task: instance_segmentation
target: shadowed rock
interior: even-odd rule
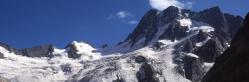
[[[41,45],[43,46],[38,46],[31,48],[26,48],[21,50],[23,54],[22,55],[30,57],[51,57],[51,54],[49,53],[53,52],[53,45]]]
[[[140,67],[139,72],[138,70],[136,77],[137,75],[138,82],[159,82],[159,80],[156,76],[156,72],[153,67],[149,64],[147,63],[145,63]]]
[[[199,58],[191,57],[186,56],[186,58],[185,56],[183,60],[184,62],[184,66],[185,74],[186,78],[194,82],[198,82],[201,81],[202,77],[204,74],[204,68],[202,67],[202,63]]]
[[[4,54],[0,52],[0,59],[3,59],[4,58]]]
[[[216,59],[215,64],[211,69],[205,76],[202,81],[203,82],[249,82],[249,60],[249,12],[244,22],[244,24],[243,26],[235,36],[233,40],[232,41],[231,46],[221,55]]]

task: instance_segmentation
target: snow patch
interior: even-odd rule
[[[73,41],[72,44],[73,45],[75,46],[79,53],[84,52],[91,52],[97,49],[94,48],[90,45],[84,42],[81,42]]]
[[[1,46],[0,47],[0,52],[6,53],[9,52],[8,50]]]
[[[173,44],[176,43],[170,40],[159,40],[158,42],[163,44],[162,47],[168,47]]]
[[[193,22],[189,19],[184,18],[179,20],[178,20],[181,26],[187,27],[191,27],[192,23]]]
[[[93,52],[97,49],[94,48],[90,45],[84,42],[81,42],[73,41],[71,44],[76,48],[77,52],[75,53],[80,54],[81,54],[81,59],[85,61],[90,61],[94,60],[99,59],[101,58],[101,54],[99,53]]]
[[[186,56],[195,57],[193,58],[198,58],[200,57],[192,53],[187,53]]]
[[[62,49],[54,48],[53,53],[54,54],[59,54],[66,53],[66,49]]]
[[[209,26],[201,26],[197,27],[194,27],[190,29],[193,30],[202,30],[204,32],[210,32],[215,31],[213,27]]]
[[[210,63],[204,62],[204,70],[207,71],[208,71],[213,67],[214,63]]]

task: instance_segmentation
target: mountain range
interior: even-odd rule
[[[214,7],[198,12],[171,6],[162,11],[160,11],[153,9],[149,10],[141,19],[134,31],[123,41],[113,46],[104,45],[100,48],[96,48],[83,41],[73,41],[66,45],[64,49],[60,49],[51,44],[22,49],[16,49],[4,43],[0,43],[0,81],[7,82],[202,82],[245,82],[249,80],[245,77],[241,76],[241,80],[237,80],[240,76],[235,74],[243,73],[248,76],[248,72],[242,69],[248,68],[245,63],[248,57],[246,56],[248,49],[247,45],[248,25],[243,23],[243,18],[239,16],[235,16],[227,13],[223,13],[219,7]],[[229,77],[234,77],[234,79],[224,79]],[[237,56],[233,54],[241,54],[241,56]],[[227,76],[223,74],[231,74],[231,76]],[[241,68],[240,69],[240,64],[245,67]],[[226,62],[232,62],[227,65]],[[230,69],[223,70],[230,67]]]

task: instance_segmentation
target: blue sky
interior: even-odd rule
[[[46,44],[53,44],[61,48],[62,48],[68,43],[73,40],[86,41],[96,46],[107,43],[108,44],[114,44],[125,39],[130,32],[132,32],[140,18],[151,8],[149,0],[0,0],[0,41],[8,44],[15,47],[20,48],[33,47],[31,46]],[[244,16],[249,10],[248,0],[192,0],[193,4],[191,8],[193,10],[198,11],[215,6],[220,6],[222,10],[227,13]],[[183,0],[180,2],[187,2],[187,0]]]

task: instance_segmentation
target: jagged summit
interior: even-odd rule
[[[81,58],[83,55],[85,59],[90,59],[94,58],[94,55],[93,56],[92,53],[93,54],[96,49],[91,46],[91,45],[86,42],[81,41],[83,42],[81,42],[73,41],[69,44],[68,44],[66,48],[68,53],[68,57],[71,58]],[[91,54],[89,55],[87,54]]]
[[[159,30],[159,28],[171,22],[171,23],[175,23],[174,27],[179,27],[179,22],[176,20],[185,19],[181,22],[180,20],[180,24],[190,22],[187,20],[193,21],[202,22],[206,23],[216,29],[217,33],[221,33],[216,35],[222,36],[226,36],[224,38],[218,37],[221,39],[231,40],[230,36],[234,35],[234,33],[230,34],[232,31],[237,31],[240,25],[241,24],[231,25],[227,25],[235,22],[232,21],[237,20],[237,22],[242,22],[242,17],[240,17],[222,13],[222,12],[219,7],[214,7],[209,9],[203,10],[205,11],[196,12],[184,9],[180,9],[176,7],[172,6],[168,7],[168,8],[161,12],[156,11],[158,10],[153,10],[153,9],[147,12],[144,17],[143,17],[135,30],[129,35],[125,41],[126,43],[127,41],[131,43],[131,47],[135,45],[139,40],[144,39],[145,39],[144,46],[148,44],[155,36],[156,33],[162,29]],[[183,31],[185,30],[183,29],[182,29]],[[238,27],[233,27],[236,26]],[[159,36],[162,37],[164,36]]]
[[[91,52],[97,49],[95,49],[95,48],[88,43],[83,41],[77,42],[79,41],[73,41],[67,45],[66,48],[69,48],[73,46],[77,51],[82,52]]]
[[[172,6],[168,7],[168,8],[161,12],[158,11],[153,9],[147,12],[142,18],[140,22],[135,29],[126,39],[126,40],[121,43],[119,48],[118,49],[123,51],[124,50],[130,51],[129,49],[135,50],[146,46],[152,46],[156,45],[159,40],[180,41],[191,35],[193,37],[189,37],[191,42],[191,44],[196,44],[202,42],[197,40],[200,38],[205,38],[205,44],[206,43],[211,43],[207,45],[210,45],[214,44],[214,46],[212,46],[217,48],[217,50],[209,50],[213,53],[216,53],[216,55],[220,54],[226,48],[227,48],[232,38],[238,30],[242,23],[243,18],[239,16],[234,16],[229,14],[223,13],[219,7],[215,7],[198,12],[193,11],[185,9],[180,9],[176,7]],[[203,53],[203,49],[194,48],[198,46],[193,47],[193,48],[198,50],[191,50],[195,52],[191,52],[193,53]],[[199,37],[203,35],[207,35],[204,37]],[[200,31],[203,33],[198,33]],[[182,43],[187,43],[183,41]]]

